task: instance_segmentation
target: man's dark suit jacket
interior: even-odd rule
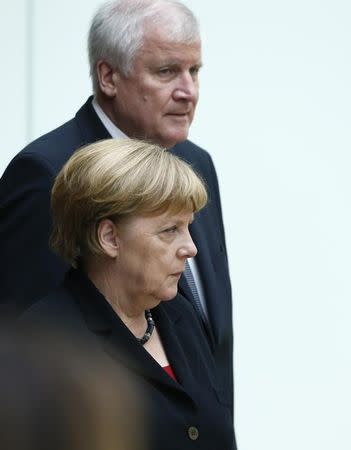
[[[118,364],[126,368],[128,377],[143,394],[140,403],[144,409],[143,414],[146,421],[146,430],[151,443],[145,447],[151,450],[190,450],[194,449],[209,450],[234,450],[233,424],[229,407],[222,400],[222,392],[218,389],[213,358],[199,321],[191,305],[180,295],[168,302],[161,302],[152,312],[155,323],[177,381],[173,380],[140,344],[115,313],[103,296],[82,272],[72,269],[68,273],[62,286],[30,307],[19,320],[18,325],[20,329],[34,328],[40,330],[42,325],[48,327],[52,323],[57,331],[63,331],[65,336],[73,336],[79,339],[80,344],[90,349],[93,358],[94,354],[102,359],[106,355]],[[60,353],[57,357],[62,360],[64,356]],[[51,355],[56,357],[54,348]],[[74,339],[71,347],[74,351]]]
[[[51,228],[50,205],[50,192],[55,177],[63,165],[77,148],[102,139],[111,137],[96,114],[89,98],[73,119],[51,132],[39,138],[30,144],[17,155],[8,166],[0,181],[0,258],[2,262],[0,273],[0,314],[4,315],[8,312],[18,314],[29,306],[35,300],[41,297],[60,284],[68,268],[49,250],[48,243]],[[191,227],[191,234],[198,250],[197,261],[206,296],[210,323],[207,333],[217,367],[221,386],[223,390],[222,397],[226,398],[229,405],[233,408],[233,345],[231,289],[217,176],[210,155],[205,151],[189,141],[174,146],[170,151],[189,162],[205,181],[209,195],[208,205],[198,213]],[[192,295],[183,276],[179,284],[179,290],[185,298],[191,299]]]

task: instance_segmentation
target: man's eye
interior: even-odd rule
[[[172,74],[173,72],[173,70],[171,68],[167,67],[168,68],[163,68],[159,69],[158,73],[162,76],[166,76]]]
[[[196,66],[191,68],[190,69],[190,74],[193,76],[197,76],[200,70],[200,67]]]

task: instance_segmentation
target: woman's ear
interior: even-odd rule
[[[97,233],[98,241],[104,253],[108,256],[112,258],[117,258],[119,251],[119,239],[117,233],[117,228],[113,221],[109,219],[104,219],[99,223]]]

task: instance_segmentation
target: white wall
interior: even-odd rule
[[[27,43],[29,42],[27,34],[28,26],[27,28],[28,17],[25,0],[13,0],[10,2],[0,0],[1,13],[0,16],[0,31],[1,53],[2,60],[0,76],[1,90],[1,100],[2,104],[0,110],[1,135],[0,156],[0,173],[1,175],[7,163],[19,148],[21,148],[26,141],[27,129],[26,119],[27,115],[27,92],[29,89],[27,71],[28,60]]]
[[[201,80],[201,98],[190,138],[212,152],[220,179],[235,301],[235,349],[236,425],[239,450],[350,450],[351,359],[350,342],[351,291],[350,272],[351,267],[350,158],[351,87],[350,29],[351,3],[347,0],[297,0],[290,2],[267,0],[205,2],[201,0],[188,0],[188,4],[197,13],[202,25],[204,48],[204,67]],[[6,2],[2,2],[1,33],[3,64],[1,79],[3,88],[1,173],[10,158],[24,143],[70,118],[90,93],[85,44],[88,23],[98,1],[91,0],[59,1],[39,0]],[[32,6],[32,38],[28,41],[26,7]],[[26,58],[27,43],[31,43],[31,58]]]

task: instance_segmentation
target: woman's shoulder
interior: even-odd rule
[[[42,324],[54,324],[56,328],[61,328],[64,324],[66,326],[71,322],[77,322],[80,318],[79,310],[73,297],[64,286],[61,286],[35,302],[26,310],[21,314],[17,321],[19,326],[44,323]]]

